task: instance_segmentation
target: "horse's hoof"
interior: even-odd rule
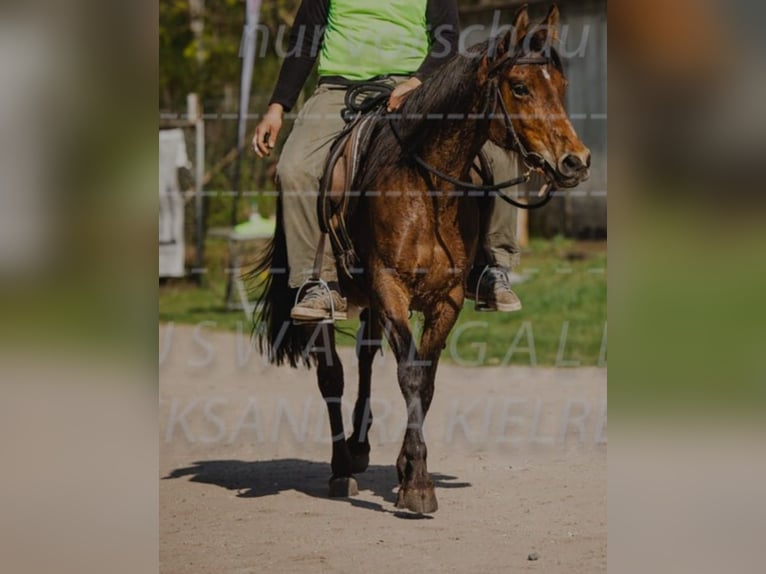
[[[433,487],[419,488],[407,488],[401,487],[398,493],[396,505],[397,508],[407,509],[413,512],[424,514],[437,512],[438,505]]]
[[[331,478],[329,484],[329,496],[332,498],[343,498],[358,495],[359,492],[356,480],[352,477],[339,477],[335,478]]]
[[[360,454],[351,454],[351,472],[354,474],[362,473],[366,471],[369,465],[369,453],[362,453]]]

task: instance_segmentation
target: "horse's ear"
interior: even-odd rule
[[[524,3],[517,11],[514,17],[513,29],[514,28],[516,42],[519,42],[522,38],[526,36],[529,27],[528,4]]]
[[[479,71],[479,79],[484,78],[491,66],[491,62],[501,57],[507,53],[513,53],[516,48],[527,34],[529,26],[528,6],[525,2],[517,11],[515,15],[512,28],[506,33],[501,36],[490,38],[489,43],[488,53],[483,57]]]
[[[543,23],[546,31],[548,43],[550,45],[555,45],[558,43],[559,39],[560,13],[557,4],[554,3],[549,10],[546,18]]]
[[[497,56],[501,55],[507,52],[513,52],[516,47],[528,33],[529,25],[528,8],[528,4],[523,4],[517,11],[514,17],[513,26],[499,41],[497,48]]]

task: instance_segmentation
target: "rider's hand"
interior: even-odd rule
[[[422,82],[414,76],[403,82],[397,85],[393,90],[389,98],[387,110],[388,112],[392,112],[400,107],[410,92],[422,84]]]
[[[255,153],[260,157],[267,156],[276,145],[277,137],[282,125],[283,105],[276,103],[272,103],[256,128],[254,137],[252,142]]]

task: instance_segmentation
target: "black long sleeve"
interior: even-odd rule
[[[454,56],[458,50],[460,26],[457,4],[456,0],[428,0],[426,17],[431,41],[430,51],[415,74],[421,81]]]
[[[304,84],[309,76],[318,56],[326,27],[330,0],[303,0],[296,14],[290,34],[288,51],[281,68],[277,83],[269,103],[280,103],[287,112],[293,107]]]
[[[269,103],[280,103],[287,112],[293,107],[304,84],[309,76],[319,54],[328,17],[330,0],[303,0],[296,15],[290,35],[287,55],[283,62],[275,89]],[[415,74],[421,81],[454,56],[458,50],[459,28],[459,18],[456,0],[428,0],[426,11],[426,18],[430,36],[430,51]]]

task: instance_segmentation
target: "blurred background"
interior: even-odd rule
[[[762,357],[766,319],[762,297],[766,283],[762,158],[766,155],[763,103],[766,74],[762,34],[756,31],[764,21],[764,4],[756,1],[677,0],[646,0],[639,2],[611,2],[609,8],[611,29],[609,57],[610,241],[609,315],[611,347],[609,373],[609,570],[617,572],[759,572],[759,545],[751,533],[763,528],[766,515],[763,457],[766,372]]]
[[[158,124],[187,117],[189,93],[196,93],[203,114],[235,113],[240,71],[239,49],[246,4],[232,1],[206,2],[201,18],[186,2],[28,1],[0,5],[0,311],[0,425],[0,448],[4,454],[0,548],[6,568],[15,572],[143,572],[157,569],[157,302]],[[764,4],[753,0],[623,0],[609,4],[608,112],[609,260],[610,572],[760,572],[764,508],[764,309],[766,237],[761,169],[766,152],[763,105],[766,80],[763,38]],[[242,311],[225,312],[229,240],[210,238],[210,228],[231,226],[232,196],[203,196],[206,277],[201,288],[191,271],[196,265],[195,170],[199,169],[191,127],[182,127],[189,166],[179,186],[185,206],[183,276],[160,288],[160,320],[169,321],[192,309],[214,310],[222,326],[226,317],[244,320]],[[554,271],[560,260],[582,261],[578,230],[591,229],[583,236],[599,238],[597,225],[558,221],[551,229],[530,220],[530,246],[542,240],[540,255],[528,250],[521,261],[541,256]],[[205,191],[234,191],[233,163],[214,170],[236,144],[236,119],[205,119]],[[250,114],[260,113],[279,66],[269,46],[254,75]],[[240,157],[241,190],[271,190],[270,165]],[[236,212],[237,223],[271,212],[264,193],[244,199]],[[290,21],[295,4],[264,1],[258,13],[262,22]],[[604,319],[594,311],[585,337],[593,343],[581,360],[597,360]],[[571,299],[592,301],[607,288],[594,283],[584,290],[563,290]],[[589,11],[590,3],[562,2],[565,19]],[[524,295],[525,304],[550,291],[565,274],[553,274],[554,281]],[[577,128],[596,147],[601,119]],[[220,276],[206,303],[184,303],[176,298],[202,294]],[[550,330],[546,362],[554,361],[560,323]],[[465,22],[493,5],[460,4]],[[590,78],[587,97],[600,98],[601,87]],[[208,259],[212,240],[221,243],[218,259]],[[599,222],[599,197],[587,215]],[[206,40],[199,60],[195,34]],[[595,105],[579,113],[608,113]]]

